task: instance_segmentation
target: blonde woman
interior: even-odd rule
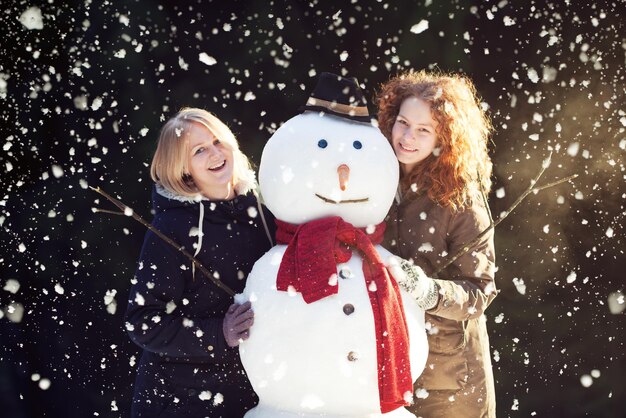
[[[249,303],[238,305],[223,291],[194,269],[188,259],[149,231],[145,238],[126,313],[126,326],[131,339],[143,349],[137,375],[132,408],[132,417],[240,417],[258,401],[240,362],[237,346],[241,339],[245,340],[254,319]],[[151,167],[151,176],[155,184],[153,192],[154,226],[188,250],[221,281],[236,292],[241,292],[254,262],[270,248],[275,226],[272,215],[258,204],[255,192],[255,177],[247,157],[241,152],[234,136],[228,127],[212,114],[202,109],[185,108],[169,120],[162,129]]]
[[[472,82],[465,76],[423,72],[409,72],[393,78],[382,86],[378,96],[380,129],[390,142],[400,163],[400,185],[397,199],[388,216],[385,242],[388,249],[406,261],[401,262],[405,275],[397,279],[401,285],[413,295],[426,311],[426,319],[429,324],[429,355],[425,370],[415,384],[416,398],[409,410],[419,417],[495,417],[495,393],[486,322],[483,313],[496,295],[494,281],[495,261],[493,231],[438,275],[434,276],[447,259],[489,227],[489,212],[482,195],[489,192],[492,165],[486,149],[491,125],[480,105]]]

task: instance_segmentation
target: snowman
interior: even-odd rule
[[[239,302],[251,300],[256,319],[248,340],[240,344],[241,360],[259,400],[259,405],[247,413],[246,418],[336,417],[413,417],[403,406],[412,401],[412,383],[423,370],[428,352],[424,323],[424,313],[411,298],[400,289],[384,267],[394,256],[379,245],[384,231],[384,220],[395,194],[399,173],[397,160],[387,140],[371,122],[363,95],[356,81],[323,72],[314,91],[299,115],[287,121],[269,140],[263,151],[259,177],[261,191],[267,206],[277,218],[277,245],[256,262],[248,278],[244,292],[236,297]]]

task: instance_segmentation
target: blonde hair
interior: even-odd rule
[[[416,165],[411,172],[401,176],[401,188],[404,193],[415,184],[418,191],[426,191],[430,199],[443,206],[448,206],[455,210],[468,205],[482,192],[488,193],[491,186],[492,163],[487,150],[488,138],[493,128],[489,119],[480,105],[474,85],[469,78],[456,74],[447,74],[410,71],[393,78],[381,86],[378,96],[378,120],[381,131],[391,143],[392,130],[403,101],[411,96],[426,101],[430,106],[433,118],[438,122],[437,139],[438,155],[431,154],[428,158]]]
[[[232,131],[214,115],[205,110],[197,108],[183,108],[173,117],[167,121],[161,130],[157,147],[152,160],[150,171],[151,178],[158,185],[174,194],[186,197],[199,198],[200,193],[193,183],[189,175],[188,159],[189,153],[189,142],[185,137],[185,131],[195,123],[204,126],[218,139],[233,152],[233,185],[237,193],[244,194],[256,188],[255,175],[248,158],[240,151],[238,143]]]

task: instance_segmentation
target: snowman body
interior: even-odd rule
[[[297,290],[277,291],[276,280],[286,245],[277,245],[257,261],[248,277],[244,292],[237,297],[237,301],[251,300],[256,319],[248,339],[240,344],[241,360],[259,400],[259,405],[246,414],[246,418],[331,417],[412,417],[403,407],[381,415],[379,399],[377,351],[374,318],[368,292],[376,291],[367,286],[363,271],[361,254],[354,249],[348,262],[337,264],[337,275],[327,278],[337,289],[337,293],[307,304]],[[389,144],[376,127],[367,124],[345,121],[337,117],[307,112],[288,121],[270,139],[264,150],[260,170],[260,185],[266,204],[278,219],[295,225],[331,216],[339,216],[356,227],[367,228],[382,222],[394,197],[398,179],[398,163]],[[409,334],[411,374],[414,381],[424,368],[428,351],[424,322],[424,313],[406,293],[402,292],[403,307]],[[338,180],[338,167],[349,167],[349,179]],[[382,261],[394,256],[380,246],[375,246]]]

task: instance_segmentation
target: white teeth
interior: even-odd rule
[[[402,148],[407,151],[411,151],[412,152],[417,150],[418,149],[410,148],[402,144],[400,144],[401,148]]]
[[[221,168],[225,165],[226,161],[225,160],[223,161],[217,165],[213,166],[214,167],[209,167],[209,170],[215,170]]]

